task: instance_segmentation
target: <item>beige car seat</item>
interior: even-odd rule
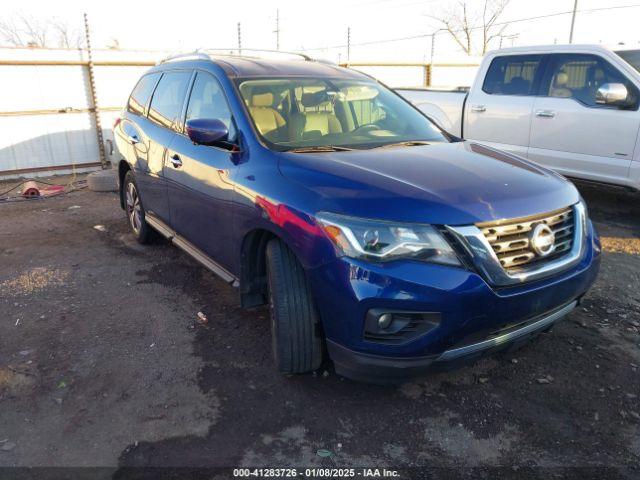
[[[301,100],[302,105],[305,109],[304,118],[303,137],[318,135],[322,136],[333,133],[340,133],[344,130],[338,118],[332,110],[319,110],[330,105],[327,99],[324,90],[323,92],[303,94]]]
[[[255,123],[257,128],[261,134],[267,136],[275,132],[286,125],[286,122],[282,116],[273,106],[274,97],[272,93],[268,93],[252,94],[249,107],[250,113]]]
[[[569,75],[565,72],[558,72],[555,76],[549,94],[550,97],[563,98],[571,98],[573,94],[571,90],[567,86],[569,79]]]

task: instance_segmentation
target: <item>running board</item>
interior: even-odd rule
[[[145,221],[158,232],[197,261],[217,275],[223,280],[235,287],[239,287],[239,280],[232,274],[223,267],[213,260],[203,252],[178,234],[166,224],[150,213],[145,213]]]

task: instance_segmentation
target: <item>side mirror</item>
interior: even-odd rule
[[[205,145],[211,146],[226,142],[228,139],[229,132],[227,127],[220,119],[193,119],[187,121],[186,124],[187,135],[194,144]]]
[[[604,105],[625,106],[628,102],[628,91],[625,85],[620,83],[606,83],[599,87],[596,93],[596,103]]]

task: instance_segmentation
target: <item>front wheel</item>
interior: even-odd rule
[[[301,265],[291,250],[277,238],[268,242],[266,254],[268,271],[268,280],[271,320],[272,350],[277,369],[284,374],[294,374],[310,372],[319,368],[322,362],[322,340],[320,332],[319,318]]]
[[[132,172],[128,171],[125,176],[123,187],[125,199],[125,210],[130,227],[138,242],[142,244],[149,243],[153,233],[151,228],[147,223],[145,219],[145,213],[139,193],[139,190]]]

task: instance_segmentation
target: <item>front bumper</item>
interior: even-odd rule
[[[446,350],[440,355],[421,357],[388,357],[352,351],[332,341],[328,341],[328,351],[336,366],[338,373],[356,380],[375,383],[391,383],[418,376],[428,370],[448,370],[472,362],[489,355],[517,348],[527,342],[540,333],[549,329],[573,310],[579,304],[577,299],[568,304],[534,319],[521,328],[471,344]]]
[[[408,261],[376,265],[348,258],[343,258],[309,271],[309,277],[327,339],[328,350],[338,372],[348,377],[372,382],[387,382],[417,376],[434,367],[447,368],[517,345],[546,329],[570,312],[596,279],[600,258],[600,245],[592,225],[588,222],[585,251],[579,262],[568,269],[546,278],[509,287],[493,288],[476,272],[465,269]],[[364,334],[364,321],[367,311],[373,308],[421,312],[438,312],[441,319],[439,325],[420,336],[400,344],[388,344],[366,340]]]

